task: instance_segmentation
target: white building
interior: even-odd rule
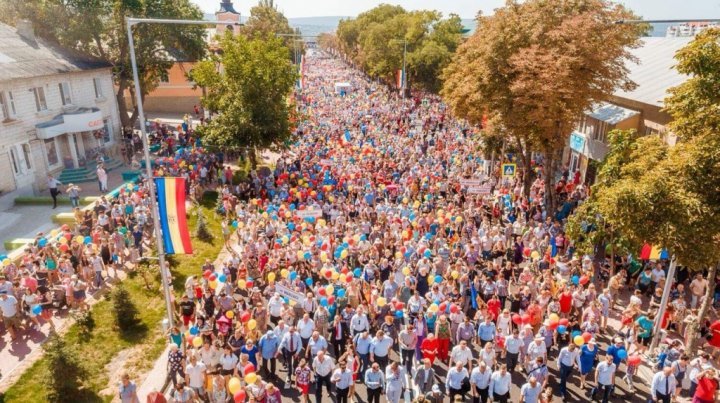
[[[0,173],[0,190],[2,194],[16,190],[27,194],[46,188],[46,177],[48,173],[59,175],[65,168],[69,170],[91,166],[100,150],[110,156],[114,154],[116,138],[120,139],[120,121],[113,85],[111,66],[104,62],[83,58],[49,44],[34,36],[32,26],[26,21],[18,23],[18,29],[0,23]]]

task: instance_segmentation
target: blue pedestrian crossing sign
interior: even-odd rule
[[[508,163],[506,164],[502,164],[502,176],[507,178],[511,178],[515,176],[516,174],[516,164],[512,163]]]

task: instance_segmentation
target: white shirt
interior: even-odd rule
[[[357,332],[361,332],[365,330],[369,330],[369,323],[367,317],[364,313],[360,314],[357,313],[352,316],[351,321],[351,329]]]
[[[195,388],[199,388],[204,386],[204,373],[206,370],[206,365],[202,362],[198,361],[194,366],[189,362],[186,368],[186,372],[189,378],[189,386]]]
[[[269,301],[268,304],[268,310],[271,316],[281,316],[283,307],[284,307],[284,302],[281,298],[273,296]]]
[[[470,383],[474,385],[479,389],[484,389],[488,388],[491,376],[492,376],[492,371],[487,367],[484,372],[481,372],[479,367],[477,367],[472,370],[470,377]]]
[[[675,376],[672,374],[666,377],[663,371],[661,371],[656,373],[653,377],[651,385],[651,396],[655,397],[657,392],[663,395],[670,395],[674,393],[677,383]]]
[[[301,319],[296,326],[300,335],[302,339],[307,339],[311,337],[315,327],[314,321],[312,319],[304,320],[306,319]]]
[[[615,364],[613,363],[608,364],[607,361],[603,361],[598,364],[596,369],[598,381],[601,385],[611,385],[613,380],[613,376],[616,368]]]
[[[472,360],[472,354],[471,350],[466,346],[463,350],[462,346],[458,345],[453,348],[451,354],[451,363],[462,362],[463,365],[466,365],[468,361]]]
[[[489,395],[493,397],[493,394],[503,395],[509,393],[511,382],[511,377],[510,373],[506,371],[505,375],[503,376],[500,371],[497,371],[492,374],[491,379],[489,385]]]
[[[337,368],[333,373],[332,379],[338,389],[346,389],[350,387],[353,383],[353,372],[349,369],[342,370],[341,368]]]
[[[8,295],[6,299],[0,299],[0,309],[4,317],[14,317],[17,313],[17,300],[13,295]]]
[[[334,364],[333,359],[327,356],[324,356],[324,359],[320,362],[319,357],[315,356],[312,366],[318,376],[326,376],[330,374],[334,368]]]
[[[530,358],[530,360],[534,360],[541,355],[544,359],[547,351],[544,340],[542,341],[539,346],[534,342],[530,343],[529,347],[528,345],[527,353]]]

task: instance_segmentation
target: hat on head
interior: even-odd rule
[[[436,383],[432,388],[432,392],[436,392],[436,393],[440,392],[440,389],[438,385]]]

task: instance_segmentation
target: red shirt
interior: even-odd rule
[[[496,320],[499,314],[501,305],[499,300],[494,300],[492,299],[487,302],[487,306],[488,312],[492,313],[493,319],[494,320]]]
[[[718,385],[716,381],[710,378],[704,377],[699,380],[696,391],[694,397],[706,401],[714,401]]]
[[[560,295],[559,300],[560,308],[561,312],[566,313],[570,312],[572,303],[572,294],[568,292],[564,292]]]

